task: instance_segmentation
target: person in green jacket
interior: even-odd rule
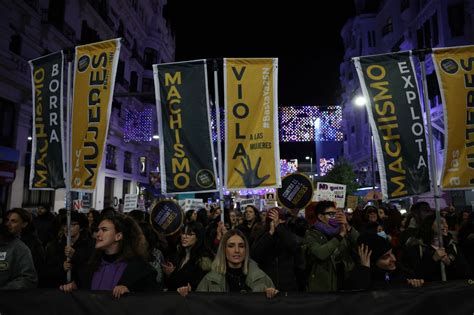
[[[332,291],[336,291],[344,289],[344,284],[349,278],[351,270],[355,267],[351,252],[355,252],[357,248],[357,239],[359,234],[354,228],[350,226],[343,211],[335,209],[335,204],[331,201],[321,201],[316,205],[315,212],[318,220],[306,233],[305,238],[307,246],[307,265],[310,269],[307,291],[311,292]]]
[[[272,298],[279,292],[274,286],[272,281],[262,270],[258,268],[257,264],[249,258],[249,247],[248,242],[243,233],[239,230],[234,229],[227,232],[222,238],[218,248],[217,254],[212,265],[212,270],[202,279],[195,291],[202,292],[264,292],[268,298]],[[179,288],[178,291],[182,296],[186,296],[191,290],[191,285]]]

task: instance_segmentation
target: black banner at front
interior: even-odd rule
[[[442,282],[427,282],[422,288],[411,288],[407,284],[385,290],[363,291],[336,293],[314,293],[280,292],[275,298],[267,299],[263,292],[251,293],[207,293],[195,292],[194,287],[188,296],[182,297],[176,291],[162,292],[130,292],[119,299],[113,298],[112,292],[78,290],[71,293],[65,293],[57,289],[13,290],[2,290],[0,296],[0,312],[7,315],[44,314],[93,315],[97,314],[106,315],[137,314],[141,315],[152,314],[182,315],[195,314],[218,315],[258,315],[267,314],[278,315],[323,313],[325,315],[356,314],[419,314],[421,310],[428,314],[471,314],[474,307],[474,290],[473,279]]]
[[[63,52],[58,52],[30,61],[32,79],[33,99],[33,117],[31,162],[30,181],[30,189],[35,190],[47,190],[65,187],[63,160],[63,123],[62,106],[63,95],[62,91],[63,79]]]
[[[216,170],[213,151],[208,107],[209,101],[207,83],[206,60],[195,61],[154,65],[154,74],[157,102],[157,110],[160,133],[160,163],[162,191],[166,193],[208,192],[217,190],[216,179]]]
[[[369,101],[367,105],[368,113],[376,150],[381,182],[382,193],[388,200],[421,194],[430,190],[430,181],[423,116],[421,111],[420,98],[417,85],[416,76],[409,52],[355,58],[355,64],[365,97]]]

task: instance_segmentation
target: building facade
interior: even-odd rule
[[[114,1],[100,0],[17,0],[19,1],[0,1],[0,56],[0,110],[1,114],[0,141],[0,204],[3,209],[15,207],[35,207],[46,202],[57,209],[65,206],[65,189],[54,191],[33,191],[28,189],[31,149],[30,137],[32,125],[32,89],[28,61],[56,51],[90,43],[121,37],[122,42],[106,147],[96,189],[90,199],[90,206],[99,209],[116,204],[127,192],[135,193],[141,184],[147,184],[149,172],[157,167],[158,155],[158,140],[151,137],[157,131],[152,64],[174,61],[175,52],[175,37],[171,29],[168,14],[167,0],[118,0]],[[148,139],[129,137],[130,130],[124,127],[129,121],[131,112],[136,116],[145,113],[153,119],[146,131],[149,135]],[[76,194],[73,198],[82,198]]]
[[[474,44],[474,1],[463,0],[355,0],[356,16],[348,20],[341,31],[345,49],[344,61],[340,66],[340,80],[344,91],[342,95],[343,113],[343,128],[345,136],[344,147],[344,156],[353,163],[361,185],[371,186],[374,180],[372,174],[372,164],[376,169],[376,162],[371,164],[371,135],[367,116],[365,108],[355,106],[354,101],[355,97],[362,94],[355,68],[351,61],[352,57],[426,48],[447,47]],[[441,168],[444,145],[444,134],[443,113],[440,94],[432,61],[429,57],[426,61],[429,103],[431,109],[433,133],[436,149],[438,169]]]

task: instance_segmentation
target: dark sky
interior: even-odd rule
[[[338,103],[339,75],[339,65],[343,57],[343,48],[340,30],[349,17],[354,15],[353,0],[332,1],[327,4],[319,1],[294,1],[282,2],[262,0],[221,1],[197,1],[169,0],[170,17],[176,36],[176,61],[202,58],[241,57],[279,57],[279,105],[329,105]]]

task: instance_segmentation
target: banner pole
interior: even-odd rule
[[[431,110],[428,98],[428,92],[426,80],[426,75],[425,58],[427,51],[423,50],[418,52],[418,57],[420,61],[421,67],[421,76],[423,91],[423,98],[425,109],[427,121],[428,139],[430,155],[430,169],[432,177],[431,180],[433,186],[434,198],[436,214],[436,222],[439,242],[438,246],[443,248],[443,239],[441,231],[441,226],[440,219],[441,221],[439,198],[440,198],[439,189],[437,181],[438,180],[437,173],[435,150],[433,139],[431,119]],[[441,275],[442,281],[446,281],[446,275],[444,262],[440,261],[441,269]]]
[[[67,234],[67,246],[71,246],[71,167],[72,169],[71,160],[71,136],[72,132],[71,123],[71,107],[72,103],[71,99],[72,65],[71,59],[72,55],[71,51],[68,51],[67,56],[68,67],[67,78],[67,98],[66,102],[67,110],[66,118],[67,122],[66,126],[67,130],[66,135],[66,154],[67,158],[66,163],[67,166],[66,171],[66,192]],[[67,270],[67,283],[71,283],[71,270]],[[67,261],[71,258],[66,257]]]
[[[221,221],[224,222],[224,201],[223,186],[224,188],[223,179],[222,157],[221,144],[220,116],[219,96],[218,87],[218,63],[217,59],[213,60],[214,84],[214,101],[216,113],[216,118],[217,140],[217,151],[219,179],[218,184],[219,194],[221,213]]]

